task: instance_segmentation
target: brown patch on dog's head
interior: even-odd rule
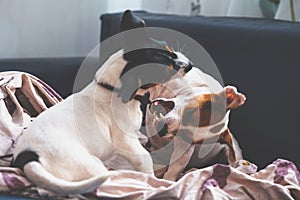
[[[197,96],[190,101],[184,109],[183,113],[182,122],[184,126],[203,127],[216,123],[223,119],[226,113],[226,102],[224,94],[224,92],[220,92],[222,93],[214,94],[206,94]]]

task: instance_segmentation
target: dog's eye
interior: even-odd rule
[[[175,105],[173,101],[156,100],[154,101],[150,104],[150,112],[154,115],[158,116],[162,115],[164,116],[168,113],[173,109]]]

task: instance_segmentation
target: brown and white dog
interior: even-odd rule
[[[123,15],[121,22],[121,29],[124,33],[124,49],[117,52],[110,57],[97,72],[94,81],[81,91],[69,97],[63,101],[40,114],[26,131],[20,136],[15,149],[12,166],[20,168],[31,182],[39,187],[53,192],[60,195],[80,194],[92,191],[104,182],[112,172],[108,171],[103,163],[109,158],[115,156],[128,160],[134,169],[146,173],[153,173],[152,159],[149,154],[140,143],[136,134],[141,126],[142,118],[139,99],[136,93],[140,85],[146,89],[154,84],[144,84],[145,75],[142,71],[126,78],[127,72],[142,64],[149,71],[159,75],[156,83],[161,83],[177,77],[179,74],[184,75],[192,68],[191,62],[180,53],[161,48],[154,48],[158,43],[147,36],[144,26],[144,22],[127,10]],[[127,30],[141,27],[138,37],[131,34]],[[138,42],[143,48],[129,50],[128,45],[136,46]],[[156,68],[155,63],[160,65]]]
[[[171,180],[177,180],[184,169],[189,169],[193,167],[199,168],[207,165],[214,161],[222,159],[222,155],[227,160],[230,165],[235,166],[237,161],[242,159],[241,151],[238,144],[229,130],[228,126],[230,110],[243,105],[246,99],[244,95],[237,92],[236,88],[232,86],[226,86],[224,89],[219,82],[199,69],[194,67],[182,80],[176,79],[150,89],[152,103],[147,107],[146,118],[147,135],[149,140],[146,146],[150,152],[154,163],[156,176]]]

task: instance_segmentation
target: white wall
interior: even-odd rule
[[[49,57],[82,56],[86,56],[99,43],[100,29],[100,15],[104,13],[121,12],[129,8],[133,10],[139,10],[143,9],[151,12],[170,13],[184,13],[188,14],[190,9],[189,5],[191,0],[187,2],[180,0],[59,0],[0,0],[0,58]]]
[[[122,12],[128,8],[130,8],[132,10],[140,10],[142,5],[142,1],[146,1],[144,0],[108,0],[107,10],[109,13],[116,12]],[[145,0],[150,2],[153,0]]]
[[[192,1],[190,0],[142,0],[142,4],[141,7],[145,10],[149,11],[150,12],[160,13],[171,14],[181,14],[188,15],[190,14],[191,4]]]
[[[275,19],[286,20],[292,20],[291,14],[290,3],[292,3],[288,0],[281,0],[279,5],[278,10],[275,16]],[[300,22],[300,0],[293,0],[294,12],[295,16],[295,20]]]
[[[0,58],[40,57],[86,56],[99,42],[100,30],[100,23],[99,16],[104,13],[120,12],[126,9],[139,10],[143,9],[152,12],[183,14],[188,14],[190,11],[190,0],[186,1],[180,0],[0,0]]]
[[[100,27],[100,23],[99,19],[100,15],[106,12],[112,12],[121,11],[127,8],[131,8],[140,9],[140,0],[134,0],[69,0],[0,0],[0,58],[33,57],[42,57],[85,56],[99,43]]]

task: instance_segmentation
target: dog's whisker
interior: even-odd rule
[[[173,46],[170,47],[174,53],[175,50]]]

